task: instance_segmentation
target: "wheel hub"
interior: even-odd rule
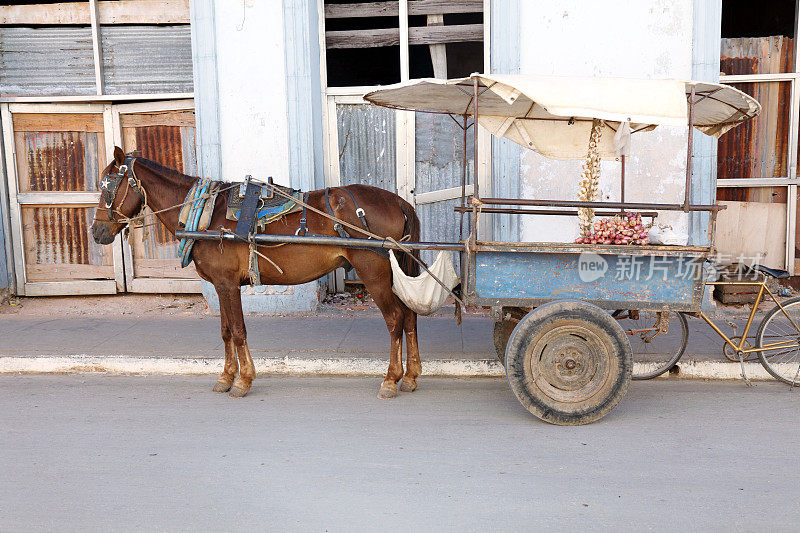
[[[540,338],[531,348],[534,352],[530,360],[531,374],[540,388],[553,399],[564,402],[576,402],[583,401],[595,394],[603,386],[608,374],[607,359],[606,355],[607,347],[595,333],[581,326],[565,325],[551,330]]]

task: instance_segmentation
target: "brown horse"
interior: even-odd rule
[[[282,269],[282,274],[268,261],[259,258],[261,283],[275,285],[295,285],[315,280],[339,267],[351,264],[382,313],[390,334],[389,367],[378,394],[378,398],[393,398],[397,392],[397,383],[402,380],[400,390],[410,392],[416,388],[421,369],[417,332],[417,316],[396,297],[392,290],[392,273],[389,261],[374,251],[323,245],[286,244],[281,246],[259,246],[259,251]],[[109,244],[126,225],[125,219],[135,217],[145,203],[173,235],[179,227],[179,209],[167,209],[184,202],[188,191],[197,179],[143,158],[128,159],[130,168],[125,168],[126,156],[118,146],[114,148],[114,161],[103,171],[101,187],[106,191],[98,206],[92,228],[94,239],[98,244]],[[221,333],[225,348],[224,370],[213,388],[215,392],[230,392],[230,397],[243,397],[250,389],[256,372],[248,346],[241,302],[240,287],[249,283],[249,251],[247,243],[227,242],[221,247],[219,241],[199,240],[194,244],[193,257],[199,276],[214,285],[219,298],[221,317]],[[374,233],[399,240],[405,236],[419,241],[419,221],[412,206],[397,195],[382,189],[361,185],[330,189],[329,198],[335,217],[361,227],[351,196],[341,189],[349,191],[366,214],[370,230]],[[300,226],[301,213],[295,212],[267,225],[267,233],[293,236]],[[217,229],[221,226],[233,231],[236,223],[226,219],[227,194],[219,194],[209,228]],[[308,210],[307,227],[309,232],[337,237],[332,221]],[[307,204],[324,212],[326,208],[323,190],[308,193]],[[417,264],[406,254],[401,254],[399,261],[406,274],[415,275],[418,270]],[[405,331],[407,357],[405,374],[402,365],[402,338]],[[352,230],[352,237],[367,238]],[[118,187],[113,186],[116,175]]]

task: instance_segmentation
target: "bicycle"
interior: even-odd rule
[[[758,286],[759,290],[741,335],[729,337],[703,312],[689,314],[681,312],[676,313],[679,327],[670,331],[670,313],[619,310],[612,313],[630,338],[635,361],[644,363],[645,370],[633,375],[634,380],[651,379],[671,370],[683,356],[688,340],[688,329],[687,316],[695,316],[704,320],[724,341],[724,353],[727,359],[740,362],[743,380],[751,386],[745,370],[744,362],[757,356],[764,369],[775,378],[794,387],[800,385],[800,296],[780,303],[766,285],[768,277],[782,279],[789,276],[788,272],[758,265],[753,268],[763,276],[760,280],[746,281],[725,281],[705,282],[705,286]],[[762,319],[756,332],[754,347],[749,340],[749,335],[758,307],[766,294],[776,304]]]

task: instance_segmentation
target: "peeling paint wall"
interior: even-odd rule
[[[690,79],[692,72],[692,36],[693,0],[640,0],[636,2],[617,0],[599,0],[592,2],[577,0],[563,0],[557,3],[521,2],[520,17],[524,26],[533,29],[521,33],[520,73],[525,74]],[[626,201],[678,203],[683,200],[686,162],[686,128],[659,127],[655,131],[635,134],[632,138],[631,155],[626,166]],[[582,161],[556,161],[547,159],[532,151],[522,151],[520,171],[520,189],[522,198],[576,200]],[[577,237],[577,221],[574,217],[526,216],[521,220],[521,237],[523,241],[567,242]],[[603,200],[619,201],[619,163],[610,161],[602,164],[600,185]],[[688,231],[688,218],[685,214],[662,212],[657,219],[682,233]]]

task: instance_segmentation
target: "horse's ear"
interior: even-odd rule
[[[114,152],[114,159],[118,167],[124,163],[125,159],[125,155],[123,151],[120,147],[116,146],[115,145]]]

